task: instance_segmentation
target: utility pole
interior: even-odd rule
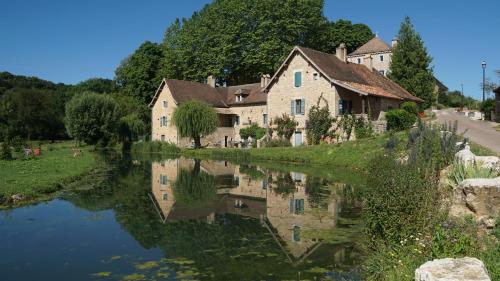
[[[465,98],[464,96],[463,83],[461,83],[461,97],[462,101],[461,102],[463,106]]]

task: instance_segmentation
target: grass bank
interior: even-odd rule
[[[0,160],[0,204],[5,204],[12,203],[11,195],[18,195],[24,202],[40,198],[56,191],[63,189],[66,184],[75,180],[94,169],[97,165],[97,161],[90,151],[90,147],[81,147],[82,152],[81,156],[73,157],[73,153],[71,149],[75,144],[72,142],[61,142],[63,143],[49,144],[42,145],[42,155],[34,158],[25,159],[23,155],[18,155],[17,159],[9,161]]]

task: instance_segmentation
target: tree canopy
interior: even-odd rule
[[[433,71],[431,67],[432,58],[428,55],[427,50],[421,37],[415,30],[409,17],[406,17],[402,23],[398,35],[398,43],[393,50],[390,68],[389,78],[400,85],[414,95],[424,100],[423,107],[426,108],[432,104],[434,92],[435,81],[433,75]]]
[[[177,127],[179,134],[183,137],[192,137],[195,143],[195,148],[201,148],[201,137],[208,135],[216,130],[219,124],[219,120],[216,111],[210,106],[200,101],[192,100],[181,104],[174,112],[173,117],[173,124]]]

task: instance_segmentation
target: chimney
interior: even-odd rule
[[[396,47],[396,46],[398,43],[398,38],[396,37],[394,38],[393,38],[391,42],[391,46],[392,48]]]
[[[213,75],[209,75],[211,76],[208,76],[207,80],[207,84],[214,88],[216,87],[216,79]]]
[[[266,87],[269,83],[271,78],[269,74],[265,74],[261,76],[261,88],[262,88]]]
[[[371,71],[373,70],[373,59],[371,55],[366,55],[368,56],[364,57],[363,62],[366,67]]]
[[[343,43],[341,43],[336,49],[336,55],[341,61],[346,62],[347,62],[347,52],[346,45]]]

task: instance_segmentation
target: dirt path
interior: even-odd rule
[[[458,121],[458,133],[466,132],[464,136],[477,143],[483,146],[491,149],[500,155],[500,132],[493,127],[492,123],[481,121],[473,120],[464,116],[458,114],[452,109],[447,109],[445,110],[440,110],[436,112],[437,116],[437,122],[442,123],[449,121]]]

